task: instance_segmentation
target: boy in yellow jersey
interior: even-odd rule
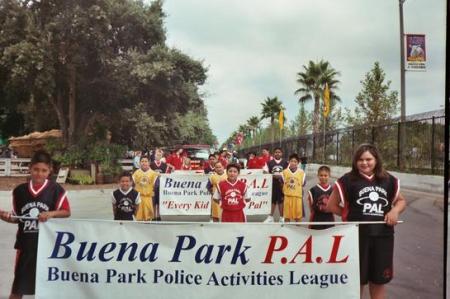
[[[217,161],[214,166],[214,173],[210,176],[209,181],[207,185],[207,189],[212,193],[210,194],[214,194],[220,181],[227,179],[227,175],[225,171],[224,167],[220,161]],[[219,222],[221,215],[221,210],[220,203],[219,203],[215,201],[211,198],[211,217],[213,222]]]
[[[282,182],[283,184],[282,189],[284,196],[284,203],[283,212],[286,223],[292,220],[299,222],[304,215],[303,208],[302,197],[303,191],[303,187],[305,184],[305,179],[306,177],[304,171],[298,167],[300,160],[299,156],[295,153],[289,156],[289,164],[288,168],[284,169],[282,173]]]
[[[154,218],[153,202],[152,198],[154,195],[154,186],[155,182],[158,177],[158,173],[150,169],[149,160],[147,156],[142,156],[140,160],[140,169],[136,170],[133,174],[133,179],[135,186],[135,190],[139,192],[141,197],[141,202],[136,213],[136,221],[150,221]]]

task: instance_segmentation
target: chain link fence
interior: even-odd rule
[[[350,166],[354,150],[362,143],[371,143],[377,146],[381,154],[386,170],[398,170],[415,173],[426,174],[443,175],[444,169],[445,139],[445,116],[440,116],[411,121],[400,122],[378,126],[372,126],[345,128],[329,132],[293,137],[285,139],[280,142],[268,143],[250,147],[239,149],[240,157],[251,151],[259,152],[263,148],[268,148],[272,150],[276,147],[281,147],[286,156],[292,153],[297,153],[301,156],[307,157],[308,162],[335,165]]]

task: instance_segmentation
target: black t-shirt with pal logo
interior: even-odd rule
[[[67,193],[60,185],[47,179],[39,189],[35,190],[31,182],[22,184],[16,187],[13,191],[13,203],[15,215],[33,218],[38,217],[41,212],[59,210],[67,198]],[[18,227],[18,231],[15,246],[16,249],[31,248],[37,249],[38,237],[38,219],[20,219]]]
[[[335,185],[339,192],[342,200],[344,201],[344,208],[342,218],[345,221],[383,221],[386,214],[391,210],[393,201],[397,196],[400,188],[398,179],[389,174],[386,178],[377,180],[375,176],[370,177],[362,174],[355,176],[348,173],[338,179]],[[371,236],[392,235],[394,231],[392,226],[388,226],[384,224],[365,224],[360,226],[360,232]]]

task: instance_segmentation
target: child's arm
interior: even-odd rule
[[[214,191],[213,197],[212,197],[215,202],[218,203],[219,203],[221,199],[221,195],[219,189],[220,188],[216,188],[215,193]]]
[[[42,212],[38,215],[40,216],[38,217],[40,222],[44,222],[51,218],[65,218],[70,217],[71,213],[70,210],[61,209],[61,210],[50,211]]]
[[[400,192],[393,202],[393,206],[389,212],[385,215],[385,220],[387,224],[388,225],[392,226],[396,225],[398,220],[398,216],[405,210],[406,206],[406,201],[402,194]]]
[[[307,200],[309,207],[310,213],[313,213],[313,208],[312,201],[313,199],[310,191],[308,191],[307,194]]]
[[[212,194],[213,192],[213,186],[211,181],[211,177],[208,181],[208,182],[206,186],[207,190]]]
[[[326,208],[326,212],[330,212],[335,214],[341,217],[343,208],[339,204],[341,200],[339,193],[340,192],[336,189],[334,189],[331,194]]]
[[[40,222],[44,222],[51,218],[65,218],[70,217],[71,214],[69,202],[67,197],[67,193],[65,193],[60,200],[56,203],[57,209],[52,211],[44,211],[39,214],[38,218]]]
[[[0,219],[6,222],[11,223],[18,223],[18,220],[14,218],[12,218],[13,214],[10,212],[5,211],[1,210],[0,211]]]
[[[135,203],[134,216],[136,217],[138,210],[139,204],[140,206],[141,200],[140,193],[138,193]]]

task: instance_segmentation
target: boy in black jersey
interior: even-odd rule
[[[274,222],[273,214],[274,214],[277,204],[280,216],[279,221],[281,223],[285,222],[284,221],[283,212],[283,205],[282,178],[281,180],[283,170],[289,166],[289,162],[282,157],[283,153],[281,148],[278,147],[274,149],[274,157],[270,160],[264,165],[263,170],[265,173],[269,173],[273,175],[272,190],[271,207],[271,211],[270,213],[264,222],[269,223]]]
[[[128,172],[124,172],[120,175],[119,182],[119,188],[112,193],[112,201],[114,220],[135,220],[135,217],[138,205],[140,204],[140,197],[139,192],[133,189],[132,184],[132,175]]]
[[[329,183],[331,169],[327,166],[324,165],[319,167],[317,175],[319,180],[319,183],[312,187],[308,192],[308,201],[310,209],[310,222],[334,222],[334,217],[333,213],[326,212],[326,207],[330,196],[332,192],[332,187]],[[325,229],[333,226],[332,224],[330,225],[310,225],[309,228],[314,229]]]
[[[10,299],[22,298],[23,295],[31,295],[35,293],[36,264],[38,239],[38,222],[44,222],[51,218],[64,218],[70,216],[70,208],[67,196],[67,192],[58,184],[49,180],[48,177],[51,172],[51,158],[49,154],[43,151],[37,151],[33,156],[31,160],[30,167],[31,180],[27,183],[22,184],[16,187],[13,191],[13,212],[8,212],[0,210],[0,219],[10,223],[18,223],[18,230],[14,247],[17,249],[15,273]]]

